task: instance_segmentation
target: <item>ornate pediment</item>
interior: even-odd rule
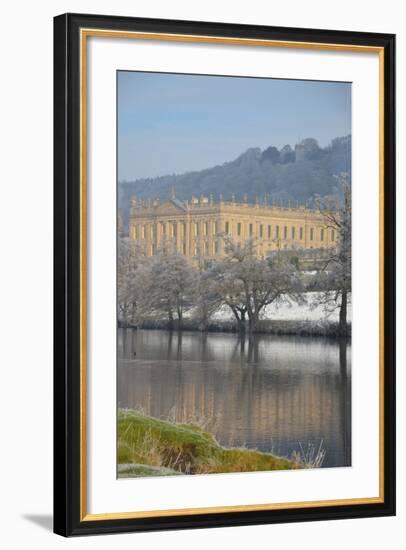
[[[155,214],[164,215],[180,214],[186,212],[186,207],[180,200],[176,199],[170,199],[158,205],[155,209]]]

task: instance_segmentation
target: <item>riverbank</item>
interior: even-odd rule
[[[294,469],[300,467],[296,462],[267,453],[252,450],[236,448],[225,448],[218,444],[213,435],[194,424],[179,424],[150,417],[131,409],[118,409],[118,477],[139,477],[164,475],[219,473],[262,471]]]
[[[319,336],[336,337],[340,336],[338,322],[326,320],[317,321],[309,320],[261,320],[258,324],[255,333],[284,336]],[[228,320],[214,320],[209,322],[203,326],[198,320],[187,318],[182,321],[180,326],[176,322],[171,325],[167,320],[153,319],[143,321],[138,328],[150,330],[172,330],[195,331],[216,333],[220,332],[227,333],[239,333],[240,331],[236,322]],[[351,337],[351,324],[348,324],[346,337]],[[137,328],[131,326],[118,328]],[[248,325],[247,323],[246,332],[248,335]]]

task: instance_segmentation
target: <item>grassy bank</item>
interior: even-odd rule
[[[118,460],[119,466],[118,473],[119,477],[129,477],[159,475],[193,474],[262,471],[294,469],[298,467],[296,463],[287,459],[252,450],[235,448],[227,449],[219,445],[212,434],[193,424],[178,424],[146,416],[134,410],[120,409],[118,416]]]

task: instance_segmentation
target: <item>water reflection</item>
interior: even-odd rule
[[[176,422],[201,421],[213,432],[220,443],[227,446],[244,446],[287,456],[299,448],[299,442],[318,445],[322,439],[327,452],[323,467],[351,465],[351,351],[348,342],[321,338],[303,338],[262,335],[246,338],[233,334],[223,334],[190,332],[140,331],[120,329],[118,333],[118,403],[120,407],[141,408],[149,415],[164,418],[172,417]]]

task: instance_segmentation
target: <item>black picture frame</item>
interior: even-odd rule
[[[65,14],[54,18],[54,532],[64,536],[170,529],[195,528],[385,516],[395,515],[395,227],[395,35],[387,34],[289,28],[95,15]],[[383,164],[384,198],[384,239],[383,246],[384,266],[383,310],[384,382],[383,418],[384,438],[383,501],[376,503],[237,512],[207,513],[145,518],[87,520],[81,516],[80,500],[81,453],[80,300],[80,112],[80,32],[81,28],[224,37],[286,41],[300,43],[351,45],[382,48],[384,58],[383,88],[384,92]]]

